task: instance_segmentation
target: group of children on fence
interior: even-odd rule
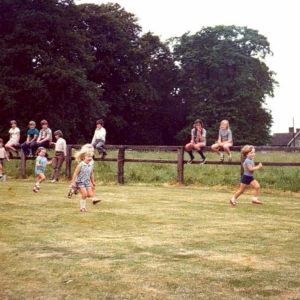
[[[10,160],[6,150],[16,152],[19,145],[25,156],[31,156],[36,155],[35,168],[36,181],[32,191],[37,193],[40,189],[40,184],[45,178],[45,172],[47,164],[52,164],[53,169],[51,177],[51,182],[58,181],[61,167],[65,159],[66,153],[66,143],[61,130],[57,130],[53,133],[57,142],[52,142],[52,132],[46,120],[41,120],[41,131],[36,130],[36,123],[30,120],[26,136],[26,141],[20,145],[20,130],[17,126],[16,121],[12,120],[9,132],[10,137],[8,142],[3,147],[3,139],[0,139],[0,180],[3,175],[3,167],[4,159]],[[80,204],[80,212],[86,212],[86,198],[92,198],[93,205],[100,201],[95,196],[95,185],[93,169],[94,165],[94,149],[97,149],[103,159],[107,154],[105,148],[106,132],[103,120],[97,120],[94,135],[91,144],[86,144],[75,154],[75,158],[78,163],[73,175],[68,197],[71,198],[73,194],[79,191],[81,195]],[[243,165],[244,173],[242,176],[239,189],[230,200],[232,207],[237,205],[237,198],[245,191],[246,187],[250,185],[254,188],[255,192],[252,202],[254,204],[262,204],[258,199],[260,187],[258,182],[254,179],[253,175],[254,171],[261,168],[262,164],[255,166],[254,162],[255,150],[253,146],[245,145],[241,151],[245,158]],[[188,163],[192,163],[194,159],[193,151],[197,151],[200,155],[202,164],[206,163],[206,157],[203,152],[203,149],[206,145],[206,135],[207,133],[201,120],[197,119],[194,123],[191,132],[191,142],[185,145],[185,149],[190,157]],[[224,155],[223,151],[228,154],[228,160],[232,161],[230,148],[233,144],[233,139],[228,120],[223,120],[220,124],[218,139],[211,147],[212,151],[217,153],[220,157],[220,161],[224,161]],[[51,161],[47,161],[47,148],[55,144],[55,155]]]

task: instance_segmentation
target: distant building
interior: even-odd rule
[[[288,132],[286,133],[277,133],[273,134],[271,141],[271,145],[274,146],[279,146],[296,147],[300,147],[300,128],[297,128],[295,133],[293,127],[290,127]]]

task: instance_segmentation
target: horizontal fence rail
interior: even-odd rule
[[[117,173],[116,175],[118,184],[124,184],[124,167],[125,163],[141,163],[164,164],[177,164],[177,182],[183,184],[184,182],[184,166],[187,162],[184,158],[184,146],[166,146],[144,145],[107,145],[104,147],[108,150],[118,150],[117,158],[107,158],[103,159],[94,157],[94,161],[117,162]],[[177,152],[177,159],[155,159],[133,158],[125,158],[126,151],[149,152]],[[74,158],[72,155],[72,149],[76,150],[80,149],[82,145],[75,144],[67,145],[67,154],[65,160],[65,174],[68,179],[70,179],[72,175],[72,162]],[[263,146],[255,146],[256,152],[300,152],[300,147]],[[26,161],[36,159],[33,157],[25,157],[22,151],[20,151],[20,156],[15,156],[10,159],[20,159],[20,174],[22,178],[26,178]],[[300,162],[262,162],[264,166],[285,167],[300,167]],[[206,161],[206,165],[224,165],[241,166],[241,174],[243,170],[242,168],[243,158],[242,156],[240,161],[223,162],[219,161]],[[230,151],[238,152],[241,150],[242,146],[232,146]],[[211,152],[211,147],[207,146],[202,149]],[[193,161],[192,164],[201,164],[201,161]]]

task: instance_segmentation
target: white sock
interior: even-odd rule
[[[80,202],[80,209],[86,209],[86,200],[85,199],[81,199]]]
[[[258,201],[258,197],[255,196],[254,195],[252,200],[254,201]]]

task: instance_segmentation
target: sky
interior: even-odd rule
[[[271,49],[274,55],[267,58],[265,62],[276,75],[275,79],[280,84],[274,89],[275,97],[266,99],[266,107],[271,111],[273,118],[272,132],[287,132],[289,127],[293,127],[293,118],[295,127],[300,129],[300,75],[300,47],[299,36],[300,20],[299,16],[300,6],[300,1],[296,0],[254,0],[250,1],[242,0],[118,0],[114,1],[88,0],[76,0],[75,4],[90,3],[100,4],[110,2],[119,3],[125,10],[134,14],[137,18],[143,32],[152,32],[160,37],[162,42],[171,37],[180,36],[186,32],[196,33],[203,27],[219,25],[228,25],[245,26],[249,28],[258,30],[260,34],[266,36],[270,44]]]

